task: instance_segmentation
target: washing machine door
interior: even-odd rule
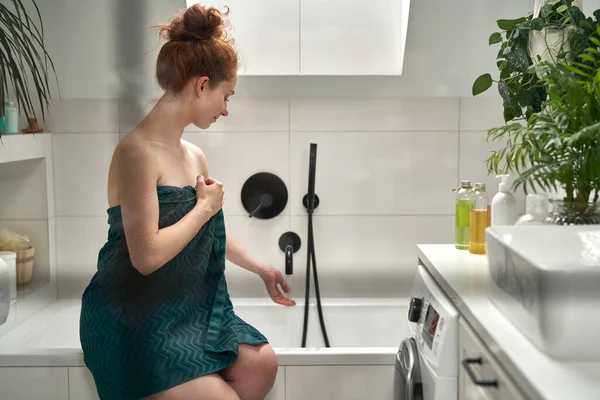
[[[423,400],[417,344],[413,338],[405,338],[400,345],[396,358],[395,366],[394,389],[394,396],[393,400]]]

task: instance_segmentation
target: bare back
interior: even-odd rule
[[[120,142],[115,151],[110,165],[108,181],[108,199],[109,207],[113,207],[121,204],[121,194],[119,193],[120,177],[124,168],[131,168],[131,159],[126,154],[132,151],[143,151],[150,155],[156,168],[153,169],[157,186],[195,186],[197,175],[208,177],[208,166],[203,152],[195,145],[182,139],[178,145],[169,145],[165,143],[152,141],[146,138],[141,130],[135,130]]]

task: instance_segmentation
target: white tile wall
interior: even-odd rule
[[[119,142],[119,134],[115,133],[97,133],[85,135],[79,134],[54,134],[56,212],[57,216],[104,216],[108,207],[107,192],[108,171],[113,151]]]
[[[320,206],[314,211],[319,215],[357,215],[372,214],[376,215],[453,214],[453,194],[451,190],[458,174],[458,135],[457,131],[435,132],[391,132],[365,131],[361,132],[292,132],[290,154],[292,169],[292,191],[291,202],[294,215],[305,215],[305,209],[302,204],[302,198],[307,193],[310,144],[317,143],[317,161],[315,191],[320,199]]]
[[[79,298],[96,270],[98,252],[106,240],[108,228],[106,217],[59,217],[56,222],[57,262],[59,298]]]
[[[349,215],[346,216],[314,216],[313,221],[313,228],[320,289],[322,297],[382,297],[401,296],[410,290],[416,266],[415,248],[417,243],[453,243],[454,216],[405,216],[385,215],[381,216]],[[294,256],[295,271],[293,281],[293,292],[296,298],[303,296],[306,266],[307,232],[307,217],[295,217],[291,217],[291,230],[298,233],[302,239],[303,246]]]
[[[203,149],[209,165],[209,174],[216,179],[224,183],[226,202],[224,208],[228,215],[247,216],[249,215],[241,202],[241,190],[246,180],[255,173],[268,172],[278,175],[289,188],[290,179],[289,150],[289,136],[286,130],[282,132],[246,132],[226,133],[220,132],[186,133],[183,137]],[[285,215],[289,214],[289,207],[284,210]]]
[[[119,101],[112,99],[67,99],[56,103],[50,110],[50,114],[47,119],[47,131],[55,133],[94,133],[119,132]]]
[[[282,216],[267,220],[251,219],[246,216],[227,216],[226,223],[228,233],[234,236],[253,254],[265,262],[279,268],[281,272],[285,272],[284,264],[285,256],[278,246],[280,236],[289,230],[289,218]],[[230,291],[240,297],[254,297],[266,294],[264,282],[255,274],[227,262],[226,271],[227,284]]]
[[[393,131],[406,130],[410,131],[431,130],[445,130],[458,128],[458,99],[445,98],[378,98],[376,99],[293,99],[290,104],[290,130],[295,131],[366,131],[389,130]]]
[[[48,218],[48,207],[46,185],[46,164],[44,159],[32,159],[34,160],[21,161],[3,164],[0,170],[0,180],[2,183],[0,201],[0,219],[7,220],[36,219],[44,219]]]
[[[225,183],[227,228],[259,258],[284,271],[284,256],[278,246],[279,236],[291,228],[303,238],[302,248],[295,256],[295,275],[287,278],[293,285],[294,295],[302,297],[306,253],[306,212],[301,203],[307,187],[309,143],[318,143],[316,187],[321,203],[315,214],[316,249],[322,296],[361,296],[376,297],[405,296],[410,287],[416,261],[415,244],[425,242],[453,242],[453,189],[460,179],[484,180],[493,191],[497,186],[494,177],[488,177],[484,162],[490,145],[485,142],[485,130],[502,123],[502,112],[495,98],[318,98],[234,98],[229,103],[230,117],[222,118],[206,132],[190,126],[183,137],[200,146],[207,156],[211,175]],[[106,237],[106,183],[111,155],[118,142],[153,106],[152,99],[72,100],[61,103],[54,126],[65,132],[56,134],[53,143],[54,149],[58,278],[60,297],[78,297],[96,269],[97,254]],[[274,172],[286,183],[289,195],[288,204],[280,216],[272,220],[249,219],[240,201],[240,191],[246,179],[256,172]],[[267,296],[262,281],[241,268],[228,263],[227,276],[232,296]]]

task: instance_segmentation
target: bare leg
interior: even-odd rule
[[[231,386],[218,374],[214,373],[209,375],[203,376],[175,387],[143,399],[145,400],[240,400],[240,398]]]
[[[238,348],[238,359],[234,364],[219,372],[223,377],[239,395],[241,400],[263,400],[272,388],[276,377],[278,365],[276,355],[270,345],[266,344],[255,346],[240,344]]]

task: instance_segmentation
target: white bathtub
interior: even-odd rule
[[[234,309],[238,315],[261,331],[269,340],[278,355],[280,370],[275,388],[268,399],[300,400],[305,399],[383,399],[391,395],[393,367],[398,346],[407,333],[406,328],[407,299],[346,299],[340,300],[326,299],[322,302],[325,322],[331,347],[325,348],[320,329],[316,305],[311,305],[306,349],[301,347],[302,327],[304,308],[302,302],[293,308],[286,308],[262,299],[233,299]],[[42,370],[54,373],[64,369],[68,394],[65,399],[95,400],[91,377],[84,366],[78,331],[80,307],[80,300],[60,300],[53,303],[11,330],[0,338],[0,388],[14,383],[26,369],[35,374]],[[34,390],[20,382],[20,392],[11,392],[12,398],[35,398],[33,393],[22,394],[22,390]],[[49,381],[49,391],[62,378],[52,377]],[[62,400],[62,395],[44,398]],[[87,395],[79,395],[73,391],[84,391]]]

